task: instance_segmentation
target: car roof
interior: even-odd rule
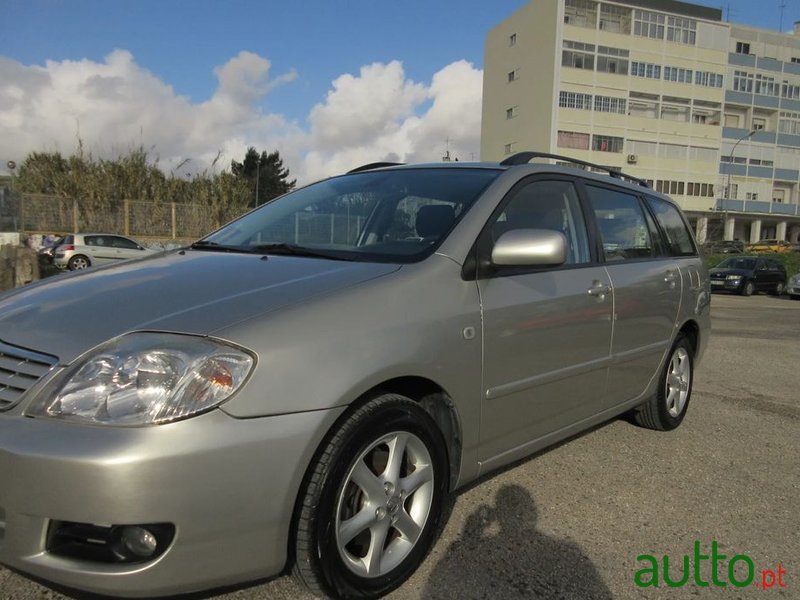
[[[629,175],[616,169],[560,155],[535,152],[521,152],[510,156],[500,162],[463,162],[459,161],[447,162],[407,164],[384,162],[370,163],[351,170],[346,174],[380,170],[431,169],[480,169],[508,171],[512,170],[519,171],[521,175],[541,173],[551,173],[594,180],[598,182],[624,188],[637,194],[642,193],[665,200],[678,207],[676,202],[666,195],[653,189],[643,180]],[[538,158],[561,161],[569,164],[533,163],[528,161]],[[603,171],[597,172],[588,168]]]

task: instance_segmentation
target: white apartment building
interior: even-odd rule
[[[644,179],[679,202],[695,226],[698,240],[723,239],[756,240],[775,237],[797,242],[800,237],[800,25],[792,35],[723,22],[719,9],[670,0],[533,0],[488,33],[485,50],[481,153],[482,160],[499,160],[523,149],[549,152],[613,167]]]

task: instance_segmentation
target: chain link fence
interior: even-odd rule
[[[216,220],[208,207],[192,203],[166,203],[129,200],[97,202],[43,195],[23,194],[15,196],[13,205],[9,203],[15,214],[7,215],[6,220],[13,221],[16,230],[37,234],[84,232],[98,232],[117,233],[138,238],[181,239],[197,239],[216,229],[221,225],[241,215],[245,211],[233,209],[222,211],[220,219]]]

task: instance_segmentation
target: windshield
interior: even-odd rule
[[[717,267],[720,268],[735,269],[750,270],[754,270],[756,260],[751,258],[727,258],[720,263]]]
[[[215,232],[193,246],[200,249],[319,256],[349,260],[363,260],[385,262],[415,262],[431,254],[457,222],[501,171],[475,168],[418,168],[368,172],[345,175],[310,185],[273,201]]]

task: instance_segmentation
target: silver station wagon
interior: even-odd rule
[[[374,164],[301,188],[253,211],[183,250],[80,272],[14,290],[0,298],[0,563],[59,586],[118,596],[141,597],[203,590],[275,575],[289,568],[314,593],[343,598],[375,598],[399,586],[421,564],[437,536],[447,495],[481,475],[630,410],[640,425],[661,431],[676,428],[687,414],[695,369],[706,347],[710,328],[709,279],[684,216],[669,198],[618,172],[601,173],[551,163],[554,156],[523,152],[499,163],[406,165]]]

